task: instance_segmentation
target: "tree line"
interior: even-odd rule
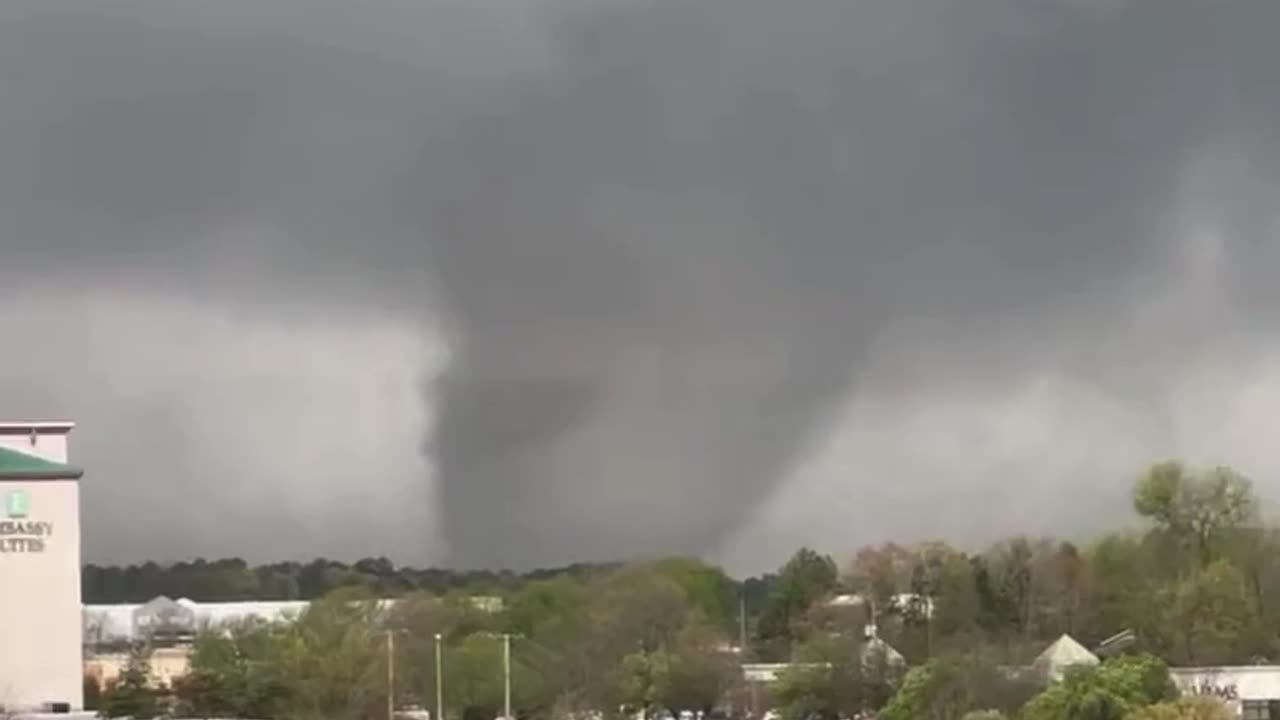
[[[871,709],[888,718],[1022,717],[1027,720],[1213,717],[1222,709],[1207,701],[1176,700],[1165,667],[1169,665],[1225,665],[1280,661],[1280,532],[1261,521],[1255,489],[1248,479],[1228,468],[1197,469],[1168,461],[1151,467],[1134,485],[1133,508],[1147,522],[1143,529],[1111,533],[1083,546],[1050,538],[1013,537],[973,554],[940,542],[870,546],[843,560],[803,548],[775,573],[739,584],[716,567],[686,557],[608,566],[583,566],[528,575],[407,570],[377,559],[349,566],[328,562],[250,568],[240,561],[200,562],[151,570],[86,568],[88,596],[144,600],[159,594],[197,599],[318,598],[294,623],[251,623],[197,638],[191,675],[159,698],[124,677],[103,701],[145,697],[202,716],[349,718],[383,716],[389,686],[400,704],[433,705],[436,632],[441,636],[447,716],[493,717],[501,697],[501,634],[511,635],[514,703],[521,717],[563,717],[574,710],[655,709],[691,710],[779,708],[789,719],[850,717]],[[1065,632],[1091,648],[1122,632],[1129,641],[1122,654],[1049,688],[1015,671]],[[742,684],[742,661],[796,661],[796,665],[760,697]],[[906,660],[902,667],[868,659],[868,627]],[[469,594],[495,594],[505,599],[501,612],[482,612],[465,601]],[[367,600],[390,593],[404,598],[390,609]],[[109,578],[148,578],[145,592]],[[386,682],[390,658],[395,681]]]

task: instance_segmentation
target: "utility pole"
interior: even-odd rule
[[[392,630],[386,630],[387,679],[387,720],[394,720],[394,712],[395,708],[394,695],[394,634]]]
[[[504,716],[505,720],[513,720],[511,708],[511,675],[510,650],[511,634],[503,634],[504,670]]]
[[[435,720],[444,720],[443,702],[442,665],[442,633],[435,633],[434,637],[435,645],[435,662],[436,716]]]
[[[746,593],[744,588],[740,594],[739,613],[739,633],[740,637],[739,654],[740,666],[739,671],[747,685],[749,693],[747,713],[754,717],[757,701],[757,692],[755,682],[745,677],[745,665],[748,660],[747,635],[747,620]]]

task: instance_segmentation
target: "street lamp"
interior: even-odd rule
[[[387,663],[387,720],[394,720],[395,704],[394,700],[395,692],[394,635],[409,632],[403,629],[396,630],[389,629],[385,631]],[[442,720],[443,716],[442,638],[442,633],[435,633],[434,637],[435,651],[436,719]]]
[[[395,704],[394,697],[395,691],[394,674],[395,676],[394,657],[394,636],[396,631],[388,629],[385,633],[385,644],[387,660],[387,720],[394,720]]]
[[[511,705],[511,689],[510,658],[510,646],[511,634],[503,634],[504,650],[504,720],[512,720]]]
[[[442,634],[437,632],[434,636],[435,652],[435,664],[436,716],[435,720],[444,720],[443,704],[442,659]]]
[[[511,697],[511,666],[510,645],[512,637],[524,637],[507,633],[498,634],[492,633],[480,633],[484,636],[488,637],[501,638],[503,642],[503,663],[504,685],[504,720],[512,720]]]

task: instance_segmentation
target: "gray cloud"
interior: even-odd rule
[[[1122,0],[645,3],[620,0],[465,3],[426,2],[177,4],[119,0],[84,11],[69,4],[14,4],[0,15],[1,288],[29,352],[0,376],[0,391],[23,411],[84,416],[84,460],[103,487],[87,484],[94,558],[141,556],[156,542],[168,553],[366,554],[514,566],[664,551],[713,552],[740,568],[758,569],[795,541],[843,549],[890,534],[984,540],[996,532],[1090,530],[1118,517],[1127,476],[1153,455],[1232,456],[1263,475],[1275,465],[1256,440],[1273,375],[1272,123],[1280,95],[1270,78],[1272,5]],[[271,553],[260,549],[277,521],[296,529]],[[141,502],[183,508],[132,521]]]

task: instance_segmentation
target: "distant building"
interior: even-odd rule
[[[775,682],[785,672],[792,669],[823,669],[832,667],[831,663],[746,663],[741,666],[744,680],[751,683],[768,684]]]
[[[153,641],[160,645],[177,644],[190,639],[202,629],[251,620],[273,622],[296,618],[310,605],[305,601],[282,601],[199,603],[183,598],[175,601],[162,596],[142,604],[119,604],[85,605],[82,612],[83,637],[86,647],[92,650],[114,649],[144,639]]]
[[[179,643],[194,636],[202,630],[253,620],[268,622],[288,621],[298,618],[309,606],[311,602],[303,600],[283,601],[196,602],[186,598],[174,600],[161,596],[141,604],[84,604],[81,619],[85,646],[94,650],[109,650],[145,639],[159,645]],[[500,612],[503,608],[503,598],[494,596],[472,596],[467,601],[476,609],[483,612]],[[385,607],[393,607],[398,599],[390,598],[377,601]]]
[[[878,636],[877,626],[868,624],[864,630],[864,643],[861,653],[861,662],[864,670],[873,671],[878,670],[896,672],[903,670],[907,664],[904,656],[895,648]]]
[[[1069,635],[1064,634],[1037,657],[1032,664],[1032,669],[1043,679],[1052,682],[1060,681],[1071,667],[1097,666],[1101,661],[1098,657]]]
[[[1183,695],[1199,695],[1215,697],[1224,702],[1236,718],[1244,720],[1280,720],[1280,666],[1228,666],[1224,667],[1191,667],[1171,669],[1171,677]]]
[[[144,640],[150,647],[149,659],[152,684],[168,686],[188,672],[193,639],[201,632],[250,621],[285,622],[297,619],[310,605],[310,601],[258,601],[199,603],[186,598],[175,600],[161,596],[141,604],[100,604],[83,606],[81,618],[84,653],[82,668],[76,675],[77,688],[82,689],[83,676],[93,678],[103,689],[120,675],[128,664],[131,649]],[[480,612],[499,612],[503,607],[503,598],[492,596],[473,596],[467,601]],[[376,601],[385,608],[394,607],[396,598]]]
[[[83,471],[67,464],[67,438],[74,425],[69,422],[0,423],[0,582],[4,582],[0,598],[0,714],[13,715],[34,712],[71,712],[83,709],[80,603],[80,541],[79,480]]]
[[[877,614],[901,614],[909,611],[918,613],[923,617],[932,617],[934,612],[934,604],[932,598],[913,593],[897,593],[888,598],[886,606],[876,608]],[[868,607],[868,600],[864,595],[857,593],[837,594],[827,601],[828,607]]]
[[[874,626],[868,625],[864,632],[864,641],[860,654],[860,659],[864,670],[871,672],[888,672],[892,677],[906,668],[906,661],[901,653],[879,637]],[[820,669],[833,667],[830,663],[746,663],[741,666],[744,680],[749,683],[770,684],[774,682],[785,672],[792,669]]]
[[[190,669],[191,645],[155,648],[148,656],[150,682],[157,687],[171,687],[174,681],[187,675]],[[94,680],[99,688],[104,689],[123,674],[130,661],[130,652],[115,652],[93,653],[86,656],[83,672],[85,677]]]

